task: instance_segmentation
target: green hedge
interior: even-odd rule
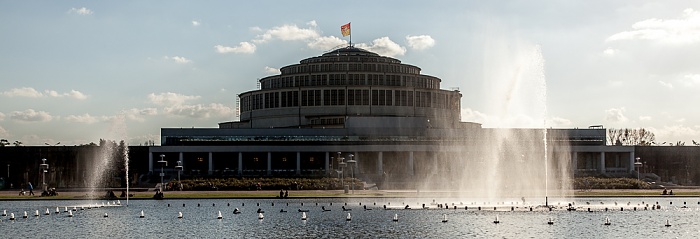
[[[582,178],[575,178],[574,183],[574,188],[579,190],[600,189],[646,189],[650,188],[648,183],[631,178],[610,178],[588,177]]]
[[[198,179],[182,180],[183,190],[201,191],[216,190],[257,190],[257,184],[259,183],[262,190],[335,190],[342,189],[342,184],[338,178],[239,178],[226,178],[224,179]],[[357,180],[355,182],[355,188],[362,188],[363,184]],[[348,186],[352,180],[350,178],[343,180]]]

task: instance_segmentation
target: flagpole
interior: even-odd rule
[[[350,32],[349,37],[350,41],[349,42],[349,46],[352,47],[352,36],[351,32],[352,34],[351,22],[349,22],[350,28]]]

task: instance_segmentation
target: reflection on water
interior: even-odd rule
[[[96,203],[87,201],[5,201],[0,204],[0,210],[7,210],[8,216],[1,217],[0,230],[15,238],[29,237],[92,238],[162,238],[166,237],[207,238],[255,238],[350,237],[360,238],[375,237],[446,238],[483,237],[492,238],[633,238],[669,237],[690,238],[700,234],[698,198],[585,198],[576,200],[577,211],[562,210],[568,202],[552,203],[561,207],[557,210],[549,211],[541,207],[504,202],[489,203],[474,201],[456,202],[452,199],[440,199],[436,201],[447,203],[450,209],[439,209],[427,199],[390,198],[386,199],[365,198],[361,199],[245,199],[187,200],[131,200],[129,207],[119,206],[80,210],[81,206]],[[67,217],[68,213],[34,216],[33,211],[78,206],[73,217]],[[408,205],[415,210],[383,210],[383,204],[393,208],[402,208]],[[645,204],[654,205],[661,205],[661,210],[644,210]],[[308,220],[301,220],[302,214],[298,209],[307,210]],[[264,219],[258,220],[258,209],[265,211]],[[602,225],[606,216],[611,220],[611,226]],[[9,221],[10,212],[16,215],[16,221]],[[347,212],[352,213],[352,221],[346,221]],[[21,218],[25,210],[30,215],[28,219]],[[217,219],[217,211],[222,211],[223,219]],[[235,208],[240,208],[241,214],[232,214]],[[450,222],[441,222],[445,213]],[[419,209],[425,203],[430,209]],[[671,227],[665,227],[666,220],[670,221]],[[396,213],[400,221],[392,221]],[[138,218],[143,209],[145,218]],[[500,223],[492,223],[497,216]],[[183,213],[183,218],[178,219],[179,212]],[[547,224],[551,217],[553,225]],[[331,211],[323,211],[322,206]],[[343,211],[343,206],[351,211]],[[102,217],[107,212],[109,217]]]

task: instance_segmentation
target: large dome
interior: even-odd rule
[[[297,64],[285,66],[280,69],[281,74],[266,77],[259,80],[260,89],[240,94],[240,122],[220,123],[220,127],[268,128],[273,127],[347,127],[346,121],[351,117],[389,117],[395,120],[399,117],[413,117],[418,121],[430,121],[433,126],[451,126],[459,122],[459,108],[461,95],[458,91],[440,90],[440,78],[420,74],[421,69],[415,66],[401,63],[398,59],[387,57],[359,48],[349,46],[330,51],[319,56],[303,59]]]

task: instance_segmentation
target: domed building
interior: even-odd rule
[[[167,161],[169,165],[183,164],[185,175],[224,177],[348,177],[352,175],[370,184],[374,183],[383,188],[415,188],[414,177],[438,177],[449,181],[451,175],[465,168],[454,167],[455,163],[483,158],[481,152],[493,150],[486,146],[500,129],[484,129],[479,123],[460,122],[460,105],[461,95],[459,91],[441,89],[441,79],[435,76],[423,75],[419,67],[403,63],[397,59],[380,55],[363,49],[350,46],[330,51],[319,56],[303,59],[299,63],[281,67],[280,74],[259,79],[259,89],[238,94],[240,120],[220,123],[218,128],[161,128],[161,145],[149,148],[149,171],[155,173],[159,167],[156,161]],[[587,129],[547,129],[547,139],[554,154],[571,161],[573,173],[582,169],[604,170],[607,166],[633,171],[633,153],[624,149],[614,156],[620,158],[614,166],[605,162],[605,128]],[[513,141],[536,145],[542,143],[543,129],[511,129]],[[519,157],[524,152],[505,152]]]
[[[219,128],[343,128],[370,124],[374,127],[414,127],[419,125],[425,127],[451,128],[458,127],[461,94],[457,91],[444,90],[440,89],[440,78],[420,74],[420,68],[412,65],[402,64],[400,60],[382,56],[359,48],[345,47],[324,54],[320,56],[305,59],[296,64],[283,67],[280,75],[266,77],[260,80],[261,89],[240,94],[240,121],[221,123]]]

